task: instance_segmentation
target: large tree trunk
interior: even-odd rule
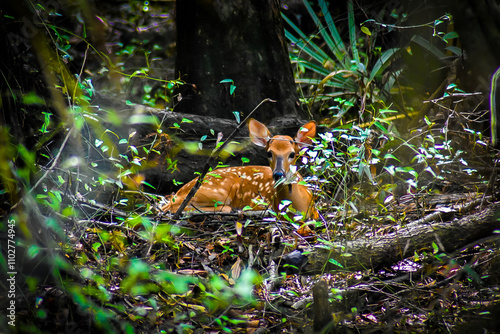
[[[266,97],[277,101],[277,103],[265,105],[255,114],[255,118],[265,122],[284,115],[305,118],[305,112],[299,108],[291,66],[288,56],[278,2],[273,0],[229,1],[197,0],[177,0],[177,55],[176,74],[188,84],[182,87],[180,103],[174,109],[180,112],[234,119],[232,111],[240,111],[246,114],[256,105]],[[219,83],[225,79],[232,79],[237,88],[231,96],[230,91],[231,83]]]

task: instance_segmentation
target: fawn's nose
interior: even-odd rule
[[[280,171],[276,171],[273,173],[273,177],[275,181],[277,181],[283,177],[284,177],[284,172]]]

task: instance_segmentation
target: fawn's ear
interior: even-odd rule
[[[299,129],[295,138],[295,142],[296,142],[298,146],[302,148],[303,146],[312,144],[312,138],[314,138],[316,134],[316,125],[314,121],[311,121],[304,125]]]
[[[250,119],[248,122],[248,127],[250,135],[252,142],[258,146],[260,146],[265,147],[271,137],[271,134],[266,126],[263,124],[254,119]]]

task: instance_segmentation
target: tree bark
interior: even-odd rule
[[[330,259],[334,259],[343,265],[345,269],[352,270],[377,269],[385,265],[392,265],[423,248],[429,248],[434,241],[441,250],[450,253],[482,238],[492,236],[494,230],[500,228],[500,202],[492,204],[482,211],[460,219],[449,222],[429,223],[412,223],[397,231],[386,235],[357,240],[335,245],[333,249],[316,249],[307,255],[309,262],[303,270],[308,273],[315,273],[322,272],[326,269],[340,269],[328,263]]]
[[[255,115],[256,119],[268,123],[271,119],[284,116],[307,118],[305,112],[300,109],[296,92],[291,65],[288,55],[278,1],[273,0],[229,1],[197,0],[177,1],[176,13],[177,23],[177,50],[176,75],[187,83],[180,92],[182,98],[176,107],[175,111],[193,114],[215,116],[222,118],[234,119],[233,110],[247,113],[264,98],[271,98],[278,103],[265,105]],[[233,79],[236,90],[231,94],[231,83],[219,83],[225,79]]]

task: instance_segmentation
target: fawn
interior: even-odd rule
[[[229,212],[233,209],[242,209],[248,205],[256,210],[263,210],[267,208],[263,203],[272,203],[274,212],[279,213],[279,204],[284,200],[289,200],[293,208],[307,219],[317,219],[319,215],[314,206],[313,196],[311,192],[303,182],[301,175],[297,173],[295,164],[301,148],[312,143],[312,139],[316,133],[316,126],[314,122],[310,122],[302,126],[294,139],[288,136],[279,135],[272,137],[267,127],[254,119],[249,119],[248,126],[250,137],[253,143],[266,149],[271,167],[263,166],[248,166],[220,168],[208,173],[199,189],[184,210],[191,211],[197,209],[205,211],[216,211]],[[168,203],[161,208],[162,211],[176,212],[179,207],[197,180],[197,178],[186,184],[174,195],[168,199]]]

